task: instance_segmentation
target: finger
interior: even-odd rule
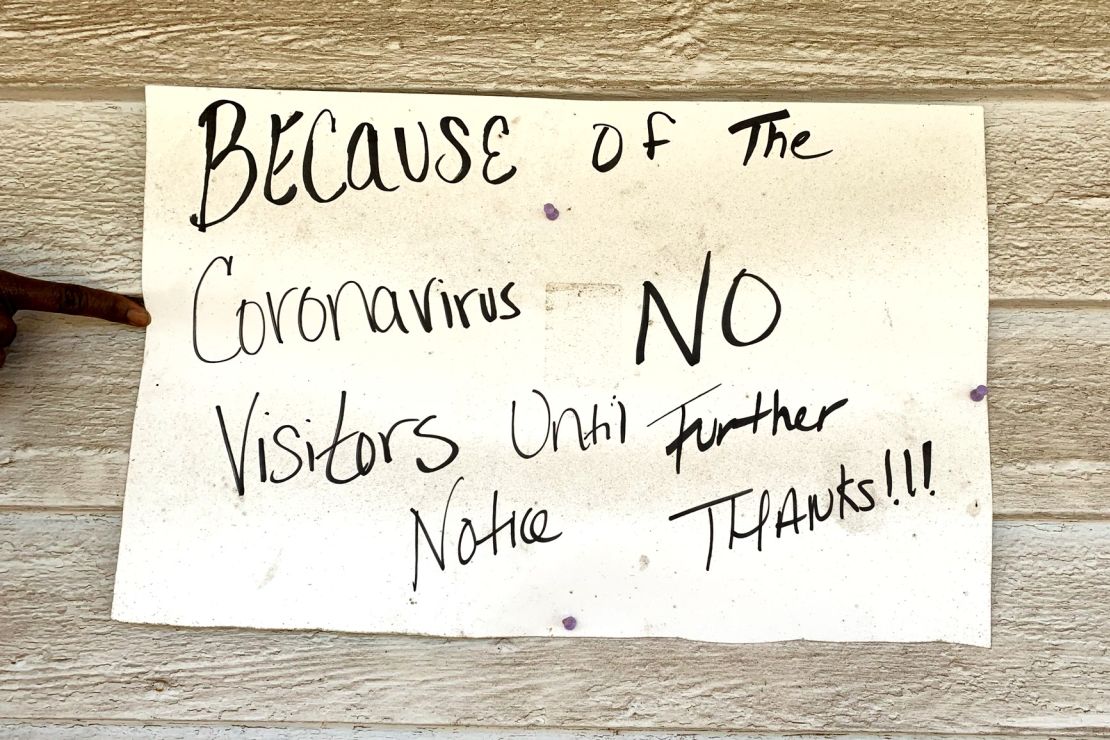
[[[76,285],[46,281],[0,272],[0,279],[7,301],[14,310],[35,310],[87,316],[142,327],[150,324],[150,315],[142,305],[122,295]]]
[[[14,320],[8,315],[0,310],[0,352],[8,347],[16,337],[17,329]]]

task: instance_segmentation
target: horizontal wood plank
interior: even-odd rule
[[[991,286],[992,299],[1110,299],[1110,124],[1110,106],[1094,105],[1061,106],[1049,104],[986,105],[986,149]]]
[[[1007,523],[995,525],[993,648],[985,649],[943,644],[845,644],[796,642],[760,645],[727,645],[676,640],[524,639],[478,640],[146,626],[113,622],[108,619],[119,522],[118,515],[66,514],[0,513],[0,625],[0,708],[12,717],[92,720],[270,722],[722,730],[761,732],[1041,732],[1110,733],[1110,661],[1105,642],[1110,630],[1110,523],[1035,524]]]
[[[994,309],[991,314],[988,374],[995,517],[1067,518],[1110,515],[1110,306],[1078,309]],[[20,320],[20,334],[0,375],[0,506],[106,510],[121,507],[143,347],[142,331],[81,319],[27,314]],[[971,377],[969,388],[981,381]]]
[[[367,727],[351,726],[311,727],[293,725],[251,726],[198,724],[26,722],[0,722],[0,736],[8,740],[353,740],[1037,740],[1037,735],[885,735],[851,734],[847,735],[743,734],[712,732],[628,732],[582,729],[449,728]],[[1052,737],[1063,737],[1064,733],[1053,733]],[[1052,740],[1046,734],[1040,740]]]
[[[1110,76],[1110,7],[1106,3],[1058,0],[952,3],[930,0],[908,3],[866,0],[846,4],[817,0],[752,4],[695,0],[611,5],[583,0],[517,3],[500,0],[448,0],[431,4],[410,0],[345,4],[340,8],[309,2],[274,3],[263,0],[224,1],[206,4],[136,3],[125,0],[75,0],[54,7],[30,0],[9,0],[0,6],[0,86],[132,87],[152,82],[233,85],[405,90],[461,87],[480,90],[642,95],[647,91],[756,96],[785,91],[797,94],[875,91],[902,96],[1017,91],[1105,94]]]
[[[142,103],[0,102],[0,162],[0,254],[7,269],[44,277],[88,282],[98,287],[139,293],[140,277],[144,163],[144,119]],[[1073,104],[1008,103],[987,105],[986,125],[991,284],[992,298],[1010,300],[1110,300],[1110,251],[1105,244],[1110,228],[1110,103]]]

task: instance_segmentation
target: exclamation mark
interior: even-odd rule
[[[887,494],[888,498],[892,498],[893,482],[891,458],[891,452],[889,448],[885,452],[885,475]],[[898,505],[899,503],[898,499],[893,500],[894,505]]]
[[[932,445],[931,441],[927,441],[922,445],[923,465],[923,483],[925,488],[929,490],[929,496],[935,496],[935,491],[930,488],[931,472],[931,457]]]
[[[904,450],[905,475],[907,491],[910,497],[914,497],[916,494],[916,490],[913,486],[912,473],[912,458],[909,450]]]

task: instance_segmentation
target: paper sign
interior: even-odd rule
[[[968,396],[986,378],[987,252],[982,111],[977,107],[711,102],[572,101],[491,97],[148,88],[143,290],[151,315],[130,461],[113,615],[123,621],[465,636],[667,636],[733,642],[804,639],[990,642],[991,499],[986,405]]]

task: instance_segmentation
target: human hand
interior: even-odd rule
[[[0,367],[4,366],[8,349],[16,335],[15,313],[21,310],[44,311],[98,318],[145,328],[150,322],[150,315],[141,304],[123,295],[76,285],[37,280],[0,270]]]

